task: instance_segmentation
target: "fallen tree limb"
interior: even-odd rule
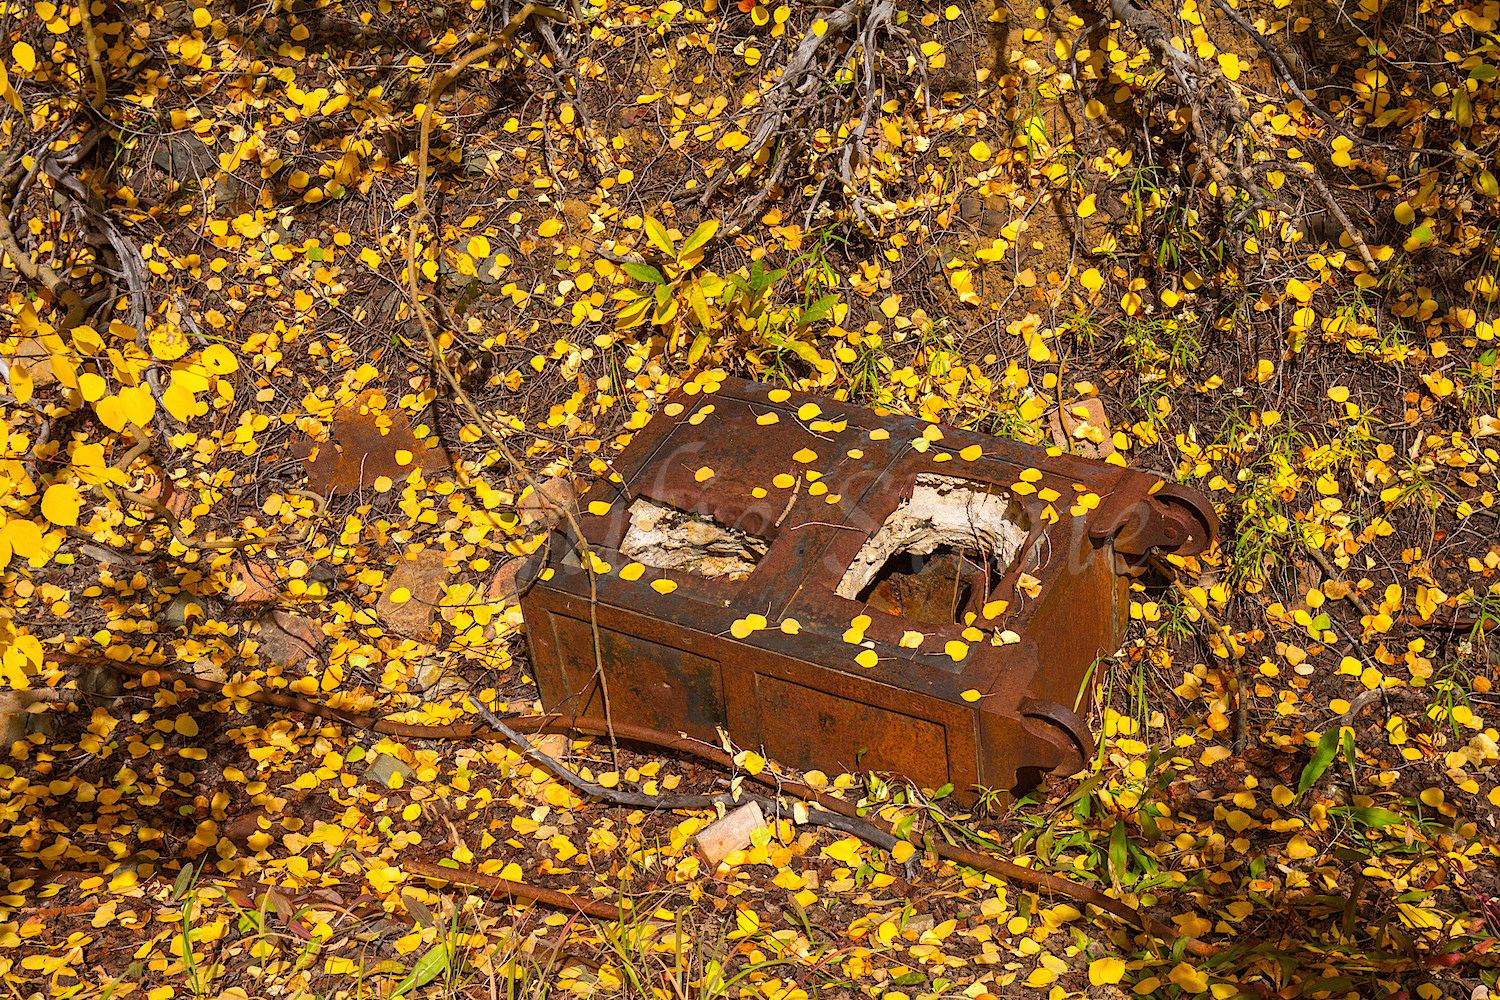
[[[465,723],[442,726],[411,725],[335,709],[299,698],[270,692],[230,692],[233,682],[219,683],[168,669],[64,653],[47,653],[44,660],[59,665],[104,664],[141,678],[153,671],[159,678],[209,693],[302,712],[379,733],[402,738],[507,740],[548,767],[556,776],[583,792],[626,805],[679,809],[712,807],[717,800],[727,805],[740,804],[732,795],[657,797],[606,789],[586,781],[535,749],[520,733],[579,731],[599,735],[615,734],[618,738],[692,755],[731,771],[736,769],[732,756],[718,748],[687,737],[594,718],[549,716],[515,717],[501,720],[486,711],[491,723],[502,721],[500,730]],[[1182,938],[1174,929],[1094,887],[938,840],[931,847],[941,858],[1018,883],[1058,893],[1106,912],[1160,939],[1173,943]],[[765,771],[748,778],[781,794],[789,794],[819,807],[825,815],[810,809],[808,818],[818,817],[817,824],[848,832],[888,851],[898,842],[893,826],[873,816],[860,816],[858,806],[808,786]],[[1183,945],[1192,955],[1215,955],[1217,947],[1188,937]],[[778,809],[779,803],[756,798],[765,808]],[[847,822],[829,821],[830,814]]]
[[[467,54],[449,69],[436,75],[430,84],[421,123],[414,202],[417,208],[410,222],[406,253],[406,290],[413,313],[423,333],[432,364],[437,368],[474,421],[481,427],[509,466],[539,497],[543,495],[542,486],[511,450],[507,442],[480,413],[447,363],[419,291],[416,246],[420,227],[424,221],[433,223],[434,232],[438,230],[427,200],[427,177],[433,109],[437,100],[472,63],[487,56],[501,46],[497,40],[491,42]],[[562,504],[561,510],[573,532],[575,545],[588,576],[590,591],[590,624],[595,662],[594,678],[599,681],[606,719],[612,718],[607,677],[602,668],[603,657],[597,615],[597,580],[593,553],[589,548],[581,525],[570,504]],[[613,755],[619,756],[613,732],[609,736]]]
[[[439,880],[480,889],[492,894],[499,894],[537,901],[561,910],[573,910],[579,913],[606,920],[623,920],[632,912],[604,902],[579,898],[560,891],[499,878],[481,873],[410,859],[402,859],[396,864],[403,871],[430,879]]]

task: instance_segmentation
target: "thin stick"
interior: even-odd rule
[[[1242,663],[1243,649],[1237,652],[1228,628],[1216,618],[1208,608],[1191,590],[1182,584],[1173,567],[1165,560],[1153,552],[1152,563],[1169,578],[1174,588],[1219,634],[1233,666],[1236,686],[1236,694],[1234,751],[1237,755],[1243,753],[1248,743],[1248,700],[1246,696],[1246,679]]]
[[[397,865],[403,871],[423,877],[481,889],[493,893],[534,900],[562,910],[572,910],[601,919],[612,920],[624,920],[629,912],[611,904],[593,900],[579,898],[559,891],[504,879],[493,876],[416,860],[402,858]]]
[[[750,797],[774,810],[777,805],[754,796],[659,796],[652,798],[629,792],[618,792],[585,782],[519,736],[519,731],[536,732],[552,730],[613,734],[632,741],[689,754],[729,770],[735,768],[732,756],[716,747],[685,737],[595,718],[544,716],[505,719],[501,729],[486,730],[466,722],[447,726],[418,726],[363,716],[272,692],[230,693],[225,689],[238,686],[232,682],[215,682],[167,669],[61,653],[46,653],[43,660],[60,666],[100,662],[136,676],[154,671],[167,680],[210,693],[286,708],[404,738],[508,740],[518,747],[527,747],[532,758],[556,768],[553,773],[573,786],[599,790],[609,798],[645,800],[654,808],[701,808],[718,802],[732,803]],[[1091,886],[936,840],[933,848],[940,856],[980,871],[991,872],[1017,883],[1057,892],[1105,911],[1169,943],[1182,937],[1175,930]],[[809,811],[809,822],[843,830],[890,851],[897,841],[893,827],[872,815],[861,818],[857,806],[806,785],[781,778],[769,769],[748,777],[781,795],[790,794],[822,809]],[[1184,942],[1189,953],[1212,956],[1218,949],[1191,937]],[[481,705],[477,706],[491,725],[500,720]],[[678,805],[684,800],[702,800],[703,805]]]
[[[1340,222],[1361,256],[1371,274],[1379,275],[1380,269],[1362,235],[1348,217],[1319,173],[1314,170],[1310,175],[1310,179],[1330,210]]]
[[[410,223],[407,251],[407,290],[412,308],[425,337],[433,362],[442,373],[455,394],[512,468],[540,496],[544,496],[540,485],[511,451],[504,440],[483,417],[446,363],[444,353],[433,332],[431,319],[422,304],[417,282],[416,245],[419,229],[423,221],[434,221],[427,200],[427,177],[433,109],[437,100],[469,65],[497,50],[501,42],[491,41],[463,57],[448,70],[435,76],[429,88],[421,125],[414,200],[417,210]],[[588,577],[590,590],[589,611],[595,662],[595,674],[600,684],[606,719],[612,719],[608,682],[603,666],[602,647],[597,614],[598,596],[593,554],[571,504],[562,504],[561,509],[574,533],[575,543]],[[618,746],[612,731],[609,736],[614,762],[618,768]]]

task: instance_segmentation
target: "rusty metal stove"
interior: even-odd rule
[[[613,720],[717,741],[720,727],[739,745],[801,769],[890,771],[931,789],[950,782],[969,800],[977,786],[1009,791],[1029,787],[1048,771],[1072,772],[1093,753],[1092,734],[1072,708],[1092,682],[1095,659],[1119,648],[1128,624],[1128,581],[1154,546],[1188,555],[1206,550],[1219,530],[1212,505],[1200,494],[1135,470],[736,379],[692,384],[675,393],[620,455],[610,479],[597,482],[580,498],[582,528],[595,558],[600,653]],[[590,583],[566,524],[524,573],[538,580],[521,600],[542,704],[563,716],[605,716],[590,624]],[[896,598],[936,587],[943,601],[904,604]]]

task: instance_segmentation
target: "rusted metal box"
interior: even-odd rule
[[[1073,709],[1088,693],[1094,660],[1119,648],[1128,624],[1127,580],[1154,545],[1187,554],[1204,550],[1218,533],[1213,508],[1201,495],[1127,468],[736,379],[691,383],[669,398],[615,461],[614,472],[580,497],[580,522],[594,562],[601,686],[590,620],[590,579],[565,523],[525,573],[536,580],[521,601],[543,705],[563,716],[605,716],[605,694],[613,720],[717,741],[720,727],[739,745],[803,770],[893,772],[931,789],[950,782],[967,798],[979,787],[1006,790],[1028,787],[1050,770],[1074,771],[1092,752],[1091,733]]]

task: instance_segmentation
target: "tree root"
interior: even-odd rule
[[[922,72],[926,97],[925,59],[894,20],[896,11],[893,0],[879,0],[865,11],[865,0],[848,0],[839,8],[823,13],[823,32],[809,31],[789,57],[776,84],[761,98],[750,141],[719,168],[697,200],[705,207],[719,191],[752,165],[760,154],[779,141],[783,147],[774,151],[768,177],[727,228],[732,235],[745,227],[785,179],[792,163],[809,144],[802,134],[815,128],[812,122],[794,129],[790,127],[810,111],[847,50],[830,52],[824,48],[829,42],[856,28],[863,55],[861,113],[855,126],[830,118],[824,124],[832,135],[847,131],[836,154],[838,176],[847,189],[860,224],[872,232],[877,231],[865,208],[872,203],[855,171],[871,169],[865,138],[874,112],[878,50],[875,38],[880,29],[902,41],[913,53]]]

